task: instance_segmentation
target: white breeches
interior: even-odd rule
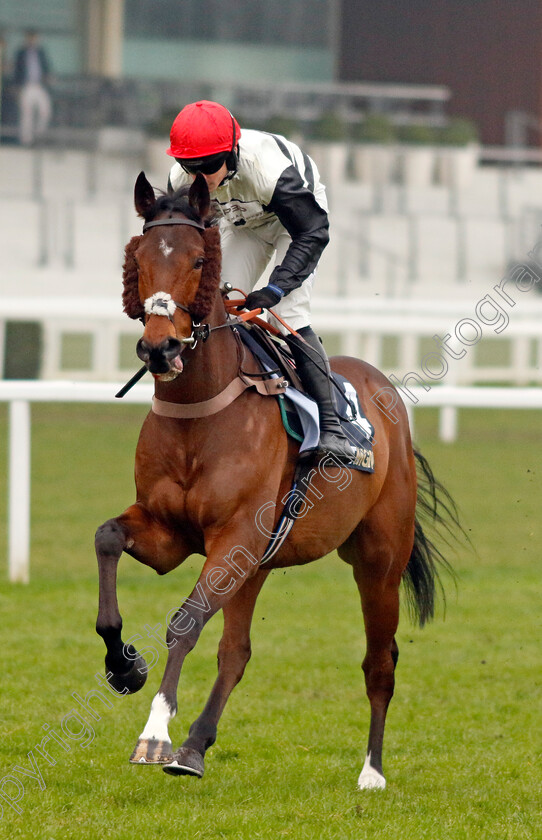
[[[222,282],[229,282],[235,288],[239,288],[247,294],[257,286],[259,288],[267,282],[269,272],[265,270],[281,264],[291,241],[289,234],[277,219],[256,229],[245,226],[237,227],[230,225],[221,225],[222,267]],[[282,298],[274,308],[279,316],[295,330],[310,325],[311,316],[310,307],[314,273],[305,280],[301,286]],[[268,320],[283,333],[288,332],[269,314]]]
[[[42,85],[30,83],[23,86],[20,95],[19,105],[20,109],[19,140],[22,145],[31,145],[35,140],[43,135],[48,127],[51,117],[51,100],[48,92]]]

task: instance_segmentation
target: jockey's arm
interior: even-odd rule
[[[300,286],[303,282],[315,269],[322,253],[329,240],[329,222],[326,210],[320,206],[311,190],[304,186],[301,176],[295,167],[291,166],[284,171],[277,182],[272,198],[266,209],[275,213],[291,237],[292,241],[281,264],[273,270],[269,282],[287,294]]]

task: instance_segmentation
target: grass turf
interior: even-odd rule
[[[428,409],[416,413],[417,440],[435,471],[459,503],[474,549],[462,548],[452,560],[459,575],[457,589],[447,580],[447,606],[424,631],[412,627],[404,613],[398,636],[400,651],[396,693],[388,718],[384,756],[388,787],[384,792],[357,792],[356,781],[364,759],[369,714],[360,667],[364,646],[358,596],[348,568],[333,556],[300,569],[273,572],[260,597],[253,626],[253,659],[227,707],[202,780],[168,777],[158,768],[131,767],[126,760],[145,721],[165,663],[164,648],[149,640],[158,660],[143,691],[129,698],[111,698],[111,707],[93,701],[98,721],[80,710],[73,692],[83,698],[98,685],[93,675],[103,672],[103,644],[94,632],[98,583],[92,546],[94,527],[132,502],[133,452],[143,411],[139,408],[42,405],[33,407],[32,564],[30,586],[0,586],[2,650],[0,768],[0,836],[19,838],[192,838],[385,838],[389,840],[508,838],[542,838],[540,756],[540,570],[542,462],[541,415],[537,412],[460,412],[460,441],[448,446],[436,442],[436,414]],[[198,557],[163,579],[126,557],[121,562],[119,597],[126,638],[164,621],[166,613],[188,594],[198,572]],[[208,625],[182,673],[178,716],[170,728],[177,745],[203,706],[215,675],[215,653],[222,622],[218,616]],[[35,749],[50,730],[62,734],[62,725],[70,728],[69,751],[49,740],[50,765]],[[6,412],[0,411],[0,465],[5,473]],[[15,764],[35,775],[15,774],[24,791],[7,778]],[[6,800],[18,794],[20,814]],[[0,522],[5,533],[5,504],[0,505]]]

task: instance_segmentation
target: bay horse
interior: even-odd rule
[[[365,762],[358,779],[359,789],[385,788],[382,753],[386,714],[394,688],[394,672],[398,657],[399,586],[403,578],[420,625],[433,616],[438,561],[446,562],[420,525],[419,514],[425,506],[436,522],[446,520],[453,502],[434,477],[425,459],[413,450],[405,407],[398,401],[395,421],[376,407],[370,396],[390,385],[385,376],[367,363],[348,357],[334,357],[331,368],[352,382],[375,430],[375,472],[350,471],[340,463],[323,459],[310,475],[310,503],[270,562],[259,565],[294,475],[299,445],[285,433],[277,401],[246,387],[225,406],[219,401],[240,375],[240,341],[228,323],[220,281],[220,242],[218,228],[210,223],[210,197],[204,177],[197,175],[189,190],[157,196],[142,172],[135,185],[135,208],[144,221],[143,234],[133,238],[126,248],[124,307],[130,317],[143,319],[144,329],[136,350],[155,380],[155,407],[143,422],[135,458],[136,503],[97,529],[95,544],[99,569],[99,611],[96,628],[106,644],[106,675],[113,689],[126,694],[139,690],[146,680],[146,662],[131,644],[124,645],[116,589],[118,560],[124,552],[162,575],[173,570],[194,552],[206,557],[191,595],[168,615],[166,668],[148,718],[130,760],[134,763],[161,764],[169,774],[203,776],[205,751],[215,742],[219,718],[250,657],[250,627],[256,600],[270,570],[312,562],[335,550],[351,567],[360,595],[366,635],[366,653],[362,664],[370,706],[370,725]],[[177,688],[184,659],[195,645],[204,625],[218,611],[223,610],[224,628],[218,651],[218,675],[203,711],[189,729],[188,739],[174,751],[167,728],[177,709]],[[243,360],[244,374],[260,370],[249,353]],[[206,321],[208,341],[196,341],[200,322]]]

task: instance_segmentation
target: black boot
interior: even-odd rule
[[[314,399],[318,406],[320,422],[320,432],[319,451],[335,455],[342,459],[353,460],[357,454],[357,448],[350,443],[344,433],[337,415],[333,398],[334,386],[330,380],[330,368],[328,358],[321,342],[310,326],[302,328],[298,331],[304,342],[293,336],[288,336],[287,341],[291,349],[297,370],[307,394]]]

